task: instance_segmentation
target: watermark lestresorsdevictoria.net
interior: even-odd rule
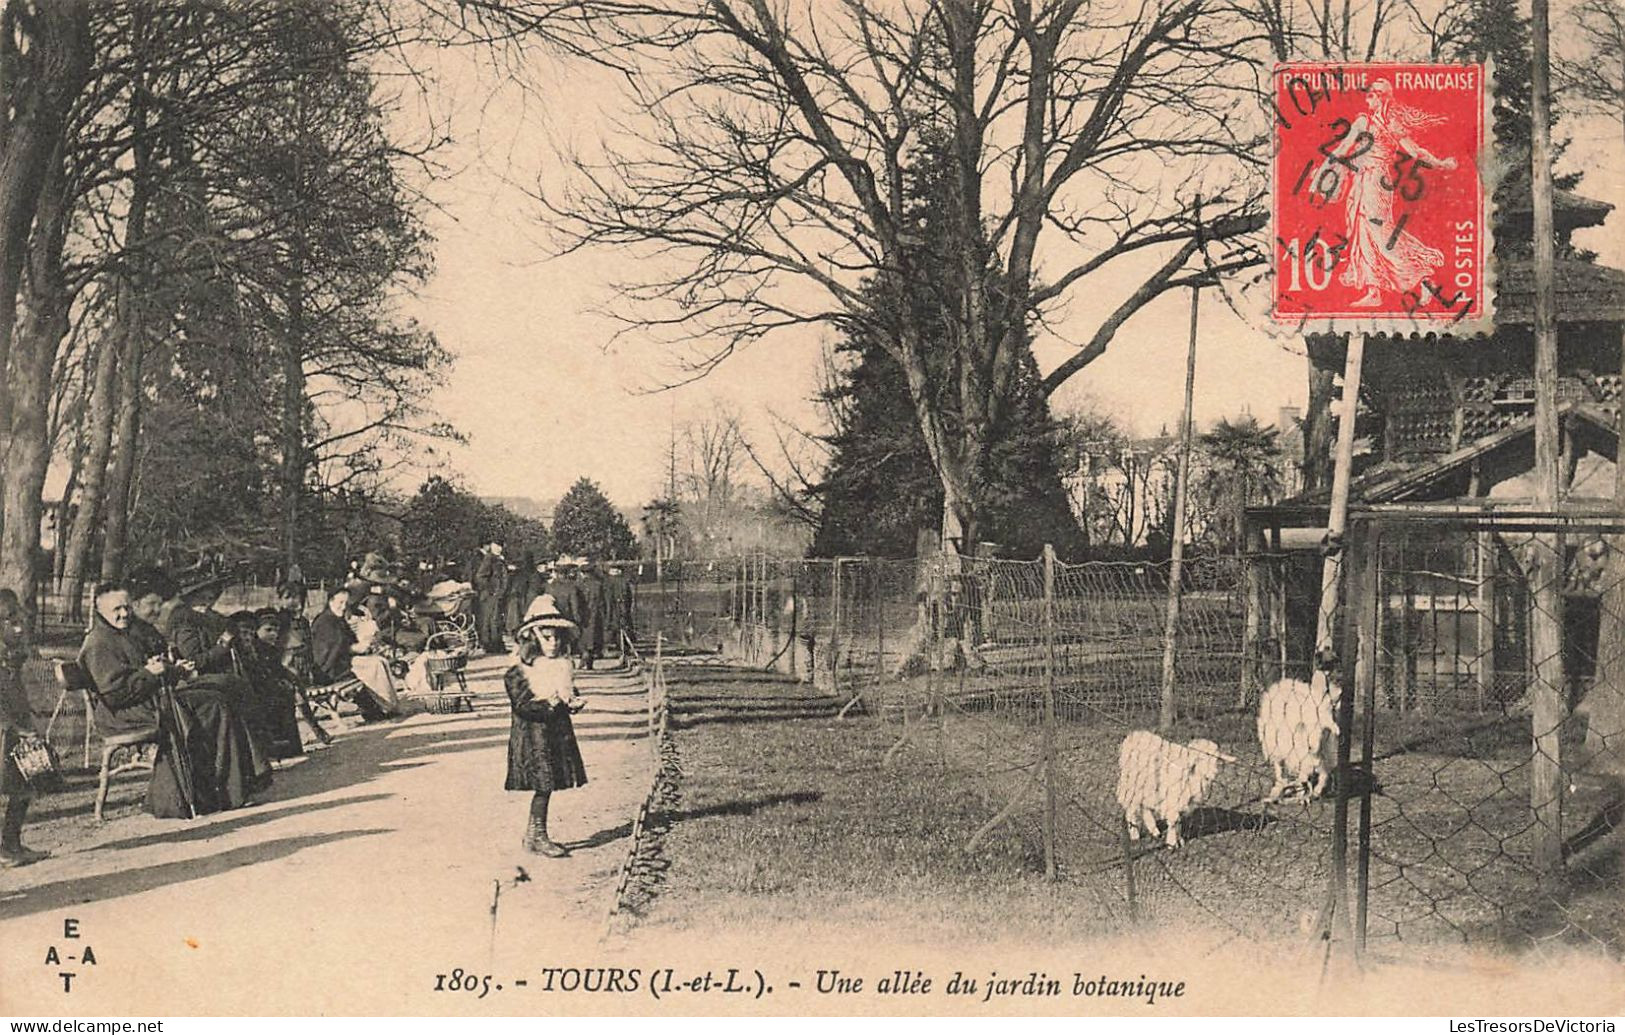
[[[1611,1020],[1537,1019],[1513,1020],[1493,1020],[1478,1018],[1474,1019],[1450,1019],[1448,1030],[1452,1033],[1470,1033],[1474,1035],[1583,1035],[1590,1033],[1614,1033],[1617,1025]]]

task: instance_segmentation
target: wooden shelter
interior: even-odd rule
[[[1532,259],[1512,257],[1497,262],[1495,329],[1490,335],[1367,335],[1358,432],[1362,443],[1351,487],[1351,610],[1377,624],[1375,664],[1384,698],[1392,707],[1488,707],[1516,702],[1528,687],[1530,601],[1523,552],[1533,531],[1572,529],[1565,542],[1565,647],[1574,701],[1595,672],[1605,586],[1625,579],[1625,566],[1610,558],[1621,516],[1616,501],[1625,322],[1625,271],[1574,259],[1560,260],[1556,266],[1562,502],[1555,512],[1534,505],[1534,279]],[[1323,489],[1249,511],[1249,547],[1257,563],[1248,619],[1250,682],[1260,683],[1280,673],[1303,676],[1312,655],[1323,532],[1327,525],[1330,493]],[[1556,218],[1561,233],[1602,224],[1611,206],[1559,191]],[[1324,369],[1341,370],[1347,341],[1340,335],[1310,336],[1310,361]],[[1528,207],[1501,211],[1502,234],[1528,241]]]

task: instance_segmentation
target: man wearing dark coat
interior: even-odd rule
[[[162,715],[169,737],[162,750],[169,764],[156,766],[148,791],[148,807],[154,816],[175,818],[239,807],[270,784],[269,772],[257,772],[248,734],[226,696],[191,680],[191,667],[168,660],[169,646],[157,630],[132,616],[128,591],[115,584],[106,584],[96,594],[96,613],[78,658],[95,687],[96,722],[108,734],[159,730],[161,698],[167,688],[175,710]],[[183,790],[179,782],[182,769],[189,775],[190,789]],[[184,757],[178,767],[173,749],[179,744]]]
[[[577,573],[581,607],[577,622],[580,627],[579,640],[585,670],[592,670],[595,662],[603,653],[605,636],[606,600],[604,585],[591,562]]]
[[[608,566],[601,580],[605,598],[605,649],[613,648],[619,653],[624,623],[620,605],[620,594],[625,580],[618,566]]]
[[[508,581],[504,603],[505,627],[510,633],[518,628],[534,594],[531,589],[535,565],[528,551],[520,557],[519,563],[508,565]]]
[[[477,594],[477,630],[483,648],[491,654],[505,651],[503,604],[507,589],[508,574],[506,561],[502,555],[502,544],[494,541],[482,553],[471,582]]]
[[[557,561],[553,566],[541,591],[552,596],[559,613],[571,621],[579,624],[584,608],[579,585],[573,577],[572,565],[565,561]]]
[[[579,626],[585,608],[579,585],[573,576],[573,563],[561,558],[551,565],[545,583],[540,586],[537,596],[544,594],[551,596],[559,613]],[[565,649],[573,656],[580,657],[581,647],[580,636],[571,636]]]
[[[635,636],[632,619],[632,581],[619,565],[611,565],[604,581],[606,601],[606,643],[614,646],[620,653],[623,637],[630,639]]]

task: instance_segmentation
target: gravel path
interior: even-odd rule
[[[627,671],[580,673],[579,684],[590,706],[575,719],[591,782],[554,798],[553,836],[573,852],[560,860],[531,856],[520,848],[529,795],[502,791],[509,718],[500,678],[508,658],[475,659],[467,674],[479,702],[476,714],[415,714],[399,722],[351,729],[332,746],[281,770],[270,793],[258,806],[184,822],[128,813],[97,827],[80,815],[44,820],[32,840],[53,850],[53,857],[35,866],[0,872],[0,1015],[467,1013],[476,992],[434,991],[438,974],[468,973],[523,976],[562,948],[591,952],[601,941],[634,814],[652,775],[642,678]],[[483,1004],[498,1013],[527,1012],[493,990]],[[63,938],[64,919],[78,920],[80,939]],[[116,792],[128,801],[140,790],[127,783]],[[77,973],[65,994],[61,971]],[[96,963],[77,962],[89,945]],[[45,962],[53,945],[62,963]]]

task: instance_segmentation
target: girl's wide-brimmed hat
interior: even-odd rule
[[[518,638],[530,635],[543,628],[554,628],[573,635],[578,629],[577,624],[559,611],[557,604],[551,594],[541,594],[534,599],[527,610],[515,634]]]

